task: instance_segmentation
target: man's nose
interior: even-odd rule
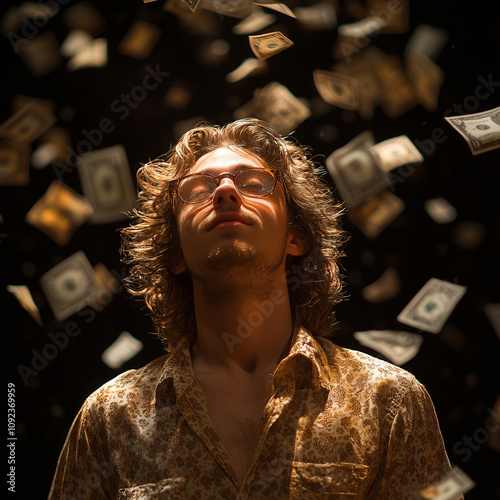
[[[229,178],[223,178],[214,193],[213,200],[213,204],[215,208],[226,203],[233,204],[240,206],[242,202],[241,196],[236,187],[233,180]]]

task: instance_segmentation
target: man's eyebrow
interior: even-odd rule
[[[226,168],[231,168],[231,171],[237,172],[241,170],[248,169],[253,169],[257,168],[262,169],[260,168],[264,169],[268,168],[263,165],[261,166],[253,164],[241,163],[239,163]],[[220,170],[213,167],[207,167],[206,169],[198,170],[200,171],[194,173],[211,173],[215,175],[217,175],[217,173],[223,173]],[[228,170],[224,170],[225,173]]]

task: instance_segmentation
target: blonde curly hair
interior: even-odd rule
[[[282,137],[267,123],[254,119],[243,119],[222,126],[202,124],[185,133],[165,155],[144,165],[138,170],[137,177],[140,190],[137,208],[132,213],[133,223],[122,231],[122,249],[123,261],[131,266],[126,285],[132,295],[143,298],[151,313],[157,334],[170,352],[185,335],[195,339],[196,331],[192,282],[188,271],[176,276],[168,268],[169,257],[181,251],[169,182],[186,175],[200,157],[220,147],[236,147],[253,153],[271,168],[280,170],[288,197],[288,217],[293,229],[309,247],[307,253],[301,257],[287,256],[287,280],[294,319],[315,336],[326,336],[334,330],[336,325],[334,307],[342,298],[342,283],[339,266],[345,235],[340,226],[340,217],[344,209],[334,200],[330,187],[319,177],[323,170],[315,164],[308,149],[289,137]]]

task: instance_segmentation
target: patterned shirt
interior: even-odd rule
[[[240,487],[209,413],[204,393],[194,374],[187,340],[181,341],[173,352],[157,359],[140,369],[127,371],[104,385],[88,397],[73,423],[60,457],[48,499],[215,499],[296,499],[343,498],[394,500],[415,499],[417,491],[440,478],[450,467],[432,401],[424,387],[407,371],[366,354],[337,346],[327,339],[315,338],[302,328],[293,333],[291,352],[279,364],[273,375],[273,394],[264,409],[249,470]]]

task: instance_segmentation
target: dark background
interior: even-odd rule
[[[449,136],[429,154],[424,151],[425,161],[391,188],[407,205],[403,213],[377,237],[369,240],[346,218],[343,227],[351,234],[343,261],[349,298],[337,308],[341,327],[335,335],[336,343],[381,356],[353,340],[354,331],[382,329],[417,331],[396,321],[396,316],[429,278],[434,277],[467,286],[467,291],[438,336],[420,331],[425,340],[419,354],[404,366],[426,386],[434,402],[451,462],[463,469],[478,485],[467,495],[467,499],[500,499],[500,454],[483,443],[474,443],[469,456],[462,452],[464,439],[485,426],[499,392],[499,340],[484,313],[483,304],[500,302],[500,200],[500,150],[473,157],[465,141],[443,120],[443,112],[473,94],[480,76],[500,82],[500,17],[494,1],[461,2],[411,1],[409,33],[400,35],[379,34],[370,43],[388,53],[401,54],[414,28],[422,22],[449,30],[449,40],[436,61],[446,74],[435,113],[418,106],[392,121],[378,107],[372,120],[362,120],[357,114],[321,103],[312,78],[313,69],[331,69],[336,29],[306,33],[295,20],[269,10],[279,19],[264,31],[282,30],[296,45],[268,60],[268,71],[238,83],[228,84],[224,76],[252,55],[246,35],[232,35],[231,28],[240,20],[212,14],[213,27],[204,34],[197,33],[173,14],[162,10],[163,1],[146,4],[138,0],[95,2],[107,24],[99,35],[108,39],[109,62],[105,68],[86,68],[69,73],[64,63],[48,75],[35,79],[12,49],[8,38],[2,37],[0,123],[9,118],[15,94],[51,99],[57,103],[58,125],[70,130],[73,146],[83,139],[82,131],[97,128],[102,118],[111,118],[117,129],[105,136],[99,148],[123,144],[134,176],[140,164],[165,152],[175,140],[179,122],[194,118],[222,124],[232,120],[234,110],[251,99],[254,90],[276,80],[313,105],[314,115],[298,126],[293,136],[313,148],[320,161],[364,130],[372,130],[378,142],[404,133],[420,145],[439,127]],[[64,248],[59,246],[46,235],[23,220],[26,213],[43,194],[57,174],[51,165],[41,170],[31,169],[28,186],[0,187],[0,211],[5,223],[0,225],[2,332],[7,380],[16,384],[17,408],[17,498],[46,498],[58,457],[73,418],[88,394],[124,370],[141,366],[163,353],[144,308],[121,290],[101,311],[72,316],[65,322],[56,322],[39,285],[41,275],[77,250],[83,250],[93,265],[99,262],[121,274],[126,272],[118,254],[120,239],[118,230],[128,222],[82,226]],[[48,342],[47,334],[63,331],[67,321],[75,321],[82,331],[25,387],[17,367],[31,364],[34,349],[39,352]],[[163,36],[146,61],[118,54],[117,47],[136,18],[151,22],[162,28]],[[147,66],[157,66],[170,75],[121,121],[110,108],[112,102],[141,83]],[[371,304],[362,298],[361,289],[379,278],[388,265],[396,266],[404,286],[397,297],[383,304]],[[144,343],[144,350],[116,371],[106,367],[100,355],[125,329]],[[6,284],[28,284],[45,324],[41,329],[5,288]],[[423,209],[424,200],[444,196],[458,211],[457,219],[450,224],[436,224]],[[163,98],[170,87],[181,84],[191,93],[190,102],[181,110],[164,105]],[[75,2],[69,2],[39,31],[53,30],[61,44],[68,32],[61,15]],[[211,64],[201,56],[213,40],[224,40],[230,45],[227,54]],[[459,244],[459,234],[471,224],[485,236],[471,249]],[[500,88],[479,103],[478,112],[500,105]],[[339,24],[354,21],[346,2],[339,2]],[[63,182],[82,193],[77,172],[64,173]],[[288,5],[293,6],[309,4],[303,0]],[[68,120],[67,107],[74,111]]]

